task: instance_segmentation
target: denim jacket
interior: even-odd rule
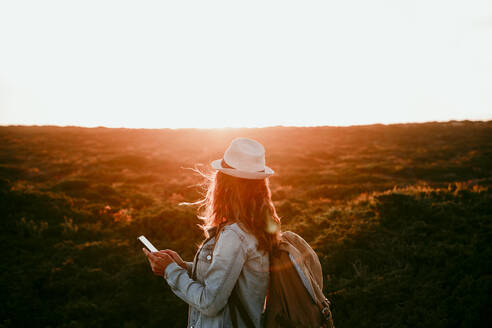
[[[173,262],[166,267],[164,277],[174,293],[189,305],[188,327],[232,327],[228,304],[229,297],[236,283],[239,297],[256,327],[261,327],[261,317],[268,285],[269,269],[269,262],[268,253],[257,251],[257,239],[251,234],[242,229],[238,223],[234,223],[225,226],[220,233],[218,240],[214,247],[215,239],[213,235],[205,241],[196,254],[193,263],[187,262],[188,271]],[[245,326],[238,311],[236,310],[239,328]]]

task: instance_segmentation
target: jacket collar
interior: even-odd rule
[[[219,227],[217,226],[213,227],[207,229],[207,233],[209,237],[207,238],[211,238],[213,237],[217,234],[218,230]]]

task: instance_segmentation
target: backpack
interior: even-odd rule
[[[279,245],[270,254],[270,277],[265,310],[263,314],[263,326],[267,328],[274,327],[283,328],[298,327],[334,328],[333,318],[331,313],[329,300],[324,296],[322,291],[323,279],[321,266],[317,255],[305,240],[294,232],[288,231],[282,232]],[[248,328],[254,328],[254,325],[238,296],[236,287],[234,288],[229,299],[229,305],[233,326],[237,328],[236,308]]]

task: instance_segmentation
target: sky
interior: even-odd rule
[[[144,128],[190,128],[345,125],[458,120],[492,120],[492,0],[425,0],[253,1],[191,1],[121,1],[48,1],[0,0],[0,125],[66,125]]]

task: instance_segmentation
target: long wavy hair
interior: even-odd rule
[[[231,222],[240,222],[252,234],[257,238],[259,250],[267,251],[271,251],[273,246],[278,243],[280,231],[280,219],[277,214],[275,207],[271,199],[271,192],[268,178],[260,179],[245,179],[227,175],[217,170],[209,175],[200,174],[207,178],[207,182],[204,184],[206,192],[204,198],[194,203],[185,203],[191,205],[199,204],[198,213],[198,217],[205,223],[201,226],[206,236],[208,237],[207,231],[209,228],[218,227]],[[222,165],[227,166],[223,160]]]

